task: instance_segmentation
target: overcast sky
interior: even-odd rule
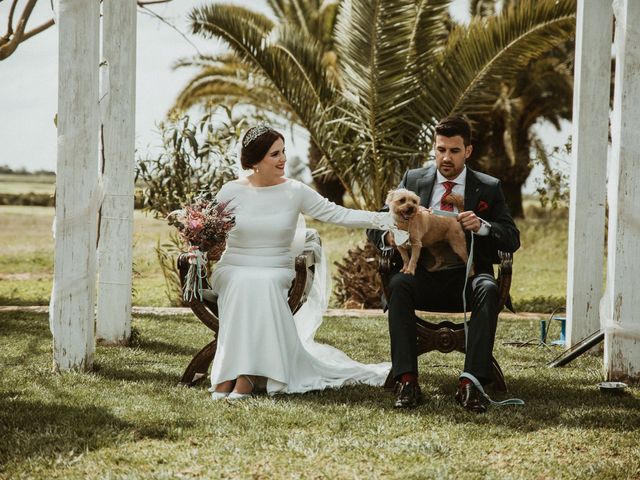
[[[31,171],[42,169],[56,171],[56,130],[53,122],[57,107],[57,26],[54,26],[23,43],[13,55],[0,63],[0,165],[8,165],[14,169],[24,167]],[[143,13],[138,13],[136,115],[136,147],[141,154],[160,142],[154,125],[161,120],[193,71],[185,70],[173,71],[171,66],[178,58],[217,51],[226,47],[221,42],[188,35],[189,42],[178,32],[155,18]],[[191,0],[174,0],[168,3],[153,6],[153,11],[165,18],[183,32],[188,32],[186,17],[191,8],[204,2]],[[39,0],[28,24],[33,27],[52,17],[50,0]],[[296,136],[288,145],[289,152],[305,157],[306,143],[303,136]],[[4,33],[10,2],[0,0],[0,27]],[[466,0],[455,0],[452,7],[453,15],[460,18],[466,14]],[[254,9],[268,13],[264,0],[253,0],[250,5]],[[248,3],[236,0],[225,3]]]
[[[58,68],[57,43],[58,26],[54,26],[20,45],[17,51],[5,61],[0,62],[0,165],[6,164],[14,168],[25,167],[30,170],[42,169],[55,170],[56,162],[56,130],[53,122],[57,107]],[[154,125],[162,119],[190,75],[189,70],[175,71],[170,67],[180,57],[216,51],[224,47],[217,40],[206,40],[189,35],[190,43],[178,32],[155,18],[141,12],[138,16],[137,54],[136,129],[136,148],[140,151],[160,142]],[[184,32],[188,31],[186,17],[192,7],[201,3],[191,0],[174,0],[168,3],[153,6],[153,10]],[[52,17],[49,0],[39,0],[29,23],[34,26]],[[0,28],[5,28],[9,2],[0,2]],[[255,2],[257,8],[264,2]]]

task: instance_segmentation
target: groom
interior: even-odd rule
[[[471,232],[475,233],[473,258],[475,275],[469,279],[467,289],[467,304],[471,310],[464,367],[464,372],[474,375],[484,386],[492,381],[492,353],[497,323],[498,286],[493,276],[493,263],[499,263],[497,251],[514,252],[520,246],[519,233],[507,208],[499,180],[466,167],[466,161],[472,153],[470,125],[462,117],[448,117],[439,122],[435,130],[435,165],[407,171],[398,188],[406,188],[413,191],[419,196],[424,207],[445,210],[453,208],[458,214],[457,219],[466,234],[469,249]],[[433,256],[423,248],[415,275],[396,272],[389,280],[387,301],[393,376],[397,381],[395,408],[414,408],[421,402],[422,396],[418,380],[415,310],[458,312],[463,310],[462,295],[465,279],[465,266],[446,244],[445,265],[436,271],[427,271],[433,263]],[[486,409],[479,391],[469,379],[460,377],[455,399],[464,409],[483,413]],[[375,230],[367,230],[368,239],[381,249],[395,248],[392,233]],[[452,206],[440,201],[451,193],[464,196],[464,212],[459,212]]]

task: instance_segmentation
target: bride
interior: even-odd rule
[[[287,302],[288,290],[294,277],[292,245],[300,213],[322,221],[349,227],[388,230],[393,223],[389,214],[348,209],[335,205],[301,182],[283,177],[286,159],[283,135],[264,124],[248,130],[242,140],[241,161],[242,169],[254,171],[246,177],[226,183],[217,194],[218,202],[230,202],[237,221],[227,240],[227,247],[212,275],[212,288],[218,296],[220,326],[217,349],[211,371],[212,399],[237,400],[251,396],[257,381],[266,384],[267,393],[299,393],[357,383],[382,385],[390,369],[390,363],[367,365],[354,361],[338,349],[312,341],[315,331],[321,322],[324,306],[320,300],[312,298],[293,317]],[[316,293],[322,294],[321,289],[314,285]]]

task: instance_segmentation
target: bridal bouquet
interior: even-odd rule
[[[207,279],[207,271],[206,266],[208,260],[218,260],[225,247],[227,237],[231,229],[235,224],[235,219],[232,208],[229,208],[228,202],[218,202],[206,193],[195,198],[192,203],[170,213],[167,217],[169,224],[175,226],[188,248],[191,260],[183,291],[185,301],[190,301],[195,297],[202,301],[202,293],[203,279]]]

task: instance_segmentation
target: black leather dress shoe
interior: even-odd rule
[[[486,406],[483,401],[484,398],[479,391],[471,382],[459,385],[458,389],[455,396],[455,400],[464,408],[475,413],[482,413],[486,412]]]
[[[416,382],[407,382],[403,383],[399,382],[396,385],[397,398],[394,404],[394,408],[404,409],[407,408],[415,408],[422,402],[423,398],[419,384]]]

